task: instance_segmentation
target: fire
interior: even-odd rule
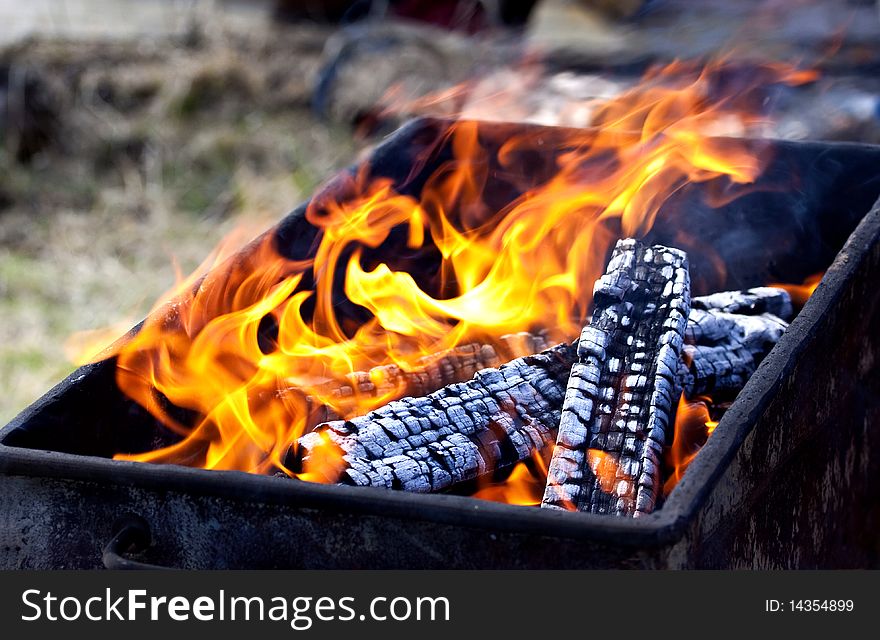
[[[590,467],[597,479],[601,490],[606,493],[612,493],[619,481],[628,482],[633,480],[627,476],[621,477],[618,459],[616,455],[597,449],[589,449],[587,453]]]
[[[517,463],[507,479],[502,482],[490,484],[481,488],[470,497],[491,501],[524,506],[536,506],[540,504],[543,496],[548,470],[547,461],[540,452],[535,451],[529,460]]]
[[[665,198],[685,184],[724,176],[734,184],[751,183],[761,170],[760,161],[734,140],[720,141],[707,137],[723,122],[755,123],[758,119],[739,86],[734,94],[718,93],[717,68],[676,63],[650,72],[639,86],[594,107],[593,128],[571,132],[554,175],[497,211],[483,197],[489,159],[475,122],[457,121],[446,131],[454,157],[434,171],[418,197],[397,192],[387,180],[370,180],[364,172],[351,178],[345,198],[312,202],[306,217],[318,230],[311,247],[305,259],[286,258],[272,234],[259,238],[244,258],[212,262],[206,277],[192,276],[175,289],[172,302],[151,314],[137,335],[117,346],[119,388],[182,438],[176,445],[145,453],[120,453],[116,458],[268,473],[278,469],[307,480],[333,482],[339,475],[341,452],[330,450],[307,469],[289,468],[287,453],[301,435],[330,412],[345,417],[366,413],[399,395],[401,389],[382,394],[361,393],[357,388],[346,398],[335,392],[353,373],[391,364],[410,372],[464,341],[498,344],[503,334],[543,329],[559,340],[575,339],[586,316],[594,280],[603,270],[607,248],[618,236],[642,236],[650,229]],[[531,136],[509,138],[495,158],[502,169],[524,162],[543,142]],[[374,251],[394,236],[407,250],[378,262]],[[425,275],[406,260],[410,252],[415,262],[430,254],[440,263],[436,273]],[[519,493],[507,486],[504,500],[540,501],[536,491]],[[357,313],[340,314],[340,289]],[[779,69],[776,81],[798,81],[798,76]],[[525,480],[523,469],[517,468],[510,482]],[[598,459],[598,475],[611,466]]]
[[[802,307],[819,285],[825,272],[820,272],[807,277],[801,284],[777,283],[767,285],[784,289],[788,292],[792,299],[792,303],[798,307]]]
[[[666,465],[671,471],[663,487],[663,495],[667,497],[679,481],[687,468],[717,426],[718,422],[712,419],[709,413],[710,398],[702,398],[691,401],[686,400],[682,393],[677,409],[675,417],[673,441],[667,449],[665,456]]]
[[[135,322],[134,317],[128,317],[102,328],[76,332],[68,337],[63,348],[67,360],[76,366],[80,366],[100,360],[108,346],[118,337],[126,333]]]
[[[321,444],[314,449],[313,456],[304,467],[303,472],[299,474],[299,478],[306,481],[321,482],[333,482],[341,475],[345,468],[342,450],[332,441],[326,433],[320,433]]]
[[[493,483],[481,488],[470,497],[509,504],[528,506],[536,506],[541,503],[547,480],[549,451],[541,452],[534,451],[529,460],[517,464],[507,479],[499,483]],[[618,489],[620,493],[626,493],[620,483],[633,483],[633,478],[621,471],[617,455],[597,449],[589,449],[587,453],[590,468],[598,481],[599,488],[606,493],[611,493]],[[569,504],[565,507],[572,511],[578,510],[575,504]]]

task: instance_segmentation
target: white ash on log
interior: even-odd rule
[[[789,324],[781,318],[769,313],[764,313],[760,315],[747,315],[716,310],[691,309],[685,335],[685,342],[691,344],[713,344],[735,335],[753,345],[759,350],[762,342],[776,342]]]
[[[759,361],[779,340],[788,327],[788,323],[773,314],[765,313],[758,316],[750,316],[734,315],[735,329],[731,332],[730,337],[738,339]]]
[[[736,395],[763,359],[776,343],[787,328],[787,323],[769,312],[754,316],[729,313],[713,309],[692,309],[686,331],[682,360],[679,366],[679,376],[686,396],[711,395],[715,396]]]
[[[737,341],[714,345],[683,345],[683,360],[679,365],[678,377],[685,397],[691,399],[699,396],[724,397],[736,394],[744,385],[756,368],[755,360],[750,352]]]
[[[318,424],[313,432],[302,437],[299,441],[297,451],[291,451],[289,466],[298,467],[321,445],[321,434],[325,434],[343,450],[345,463],[353,469],[389,469],[406,462],[397,458],[399,450],[392,444],[399,440],[409,440],[402,447],[408,450],[413,441],[409,430],[397,430],[401,437],[386,429],[383,436],[389,439],[382,452],[373,454],[367,441],[374,438],[374,431],[367,425],[392,411],[391,404],[402,409],[415,406],[424,408],[424,415],[420,416],[432,424],[443,424],[444,431],[437,440],[443,447],[455,433],[453,440],[461,441],[459,435],[470,430],[473,420],[453,423],[447,419],[445,406],[436,406],[429,397],[406,397],[361,417],[346,421],[333,416]],[[702,393],[712,390],[738,390],[754,367],[752,355],[742,347],[743,353],[732,351],[729,346],[717,345],[713,347],[699,347],[690,368],[679,362],[679,384]],[[576,359],[576,343],[569,347],[560,345],[550,350],[556,357],[566,379],[560,382],[559,398],[563,396],[568,374]],[[342,483],[353,483],[353,477],[372,486],[398,486],[393,477],[385,473],[353,473],[345,472]],[[530,445],[526,448],[507,443],[504,437],[495,441],[505,450],[504,463],[528,459],[535,449],[544,446],[543,438],[540,447]],[[419,480],[401,485],[401,489],[434,491],[451,486],[444,483],[428,486]],[[442,396],[456,396],[459,392],[457,388],[442,390]],[[553,424],[549,437],[551,442],[556,440],[558,424]],[[434,434],[429,433],[422,436],[430,439]],[[388,457],[384,455],[385,448],[391,453]],[[495,468],[488,468],[487,473],[494,472]],[[557,406],[555,416],[561,415]]]
[[[499,472],[554,442],[574,350],[571,345],[559,345],[538,354],[515,359],[499,367],[480,370],[470,381],[452,384],[426,396],[396,400],[362,417],[326,423],[300,439],[291,466],[308,466],[310,457],[324,445],[326,437],[341,449],[347,467],[339,481],[344,484],[380,486],[418,492],[439,491],[486,474]]]
[[[709,310],[738,314],[753,315],[768,313],[787,321],[791,319],[793,312],[790,296],[784,289],[772,287],[759,287],[746,290],[720,292],[704,296],[699,296],[692,299],[692,309]]]
[[[775,309],[787,317],[791,312],[791,303],[787,291],[766,287],[740,291],[722,292],[693,299],[701,309],[691,309],[684,342],[699,348],[685,348],[686,356],[679,368],[680,377],[688,396],[717,392],[735,394],[788,325],[765,313],[756,321],[740,314],[724,313],[718,309],[737,309],[743,312],[753,312],[762,308]],[[329,379],[326,384],[326,394],[334,399],[333,404],[347,413],[354,409],[357,398],[420,396],[430,393],[452,383],[468,380],[479,370],[498,366],[503,362],[549,349],[551,343],[546,333],[521,332],[501,336],[496,347],[483,343],[472,343],[456,347],[444,353],[423,358],[411,372],[392,364],[348,374],[344,382]],[[307,398],[309,409],[308,431],[321,423],[341,419],[339,415],[313,398]],[[735,330],[741,337],[750,336],[745,342],[753,357],[749,359],[742,350],[742,340],[724,342]],[[297,389],[287,389],[280,393],[298,393]]]
[[[679,383],[696,395],[712,391],[736,393],[755,369],[754,355],[739,342],[721,343],[728,331],[734,331],[745,317],[728,314],[697,320],[705,312],[692,310],[686,331],[691,340],[702,343],[689,352],[691,345],[685,345],[684,349],[688,354],[690,366],[679,363]],[[339,445],[345,454],[344,462],[354,469],[391,469],[404,462],[398,458],[397,448],[390,445],[397,440],[410,438],[409,444],[400,446],[407,449],[413,443],[408,429],[402,439],[385,429],[391,455],[377,458],[370,453],[359,457],[350,452],[367,452],[368,448],[361,440],[373,438],[373,431],[363,425],[384,414],[390,409],[386,406],[363,417],[348,421],[362,426],[359,430],[353,430],[336,416],[325,414],[324,420],[316,420],[311,423],[327,422],[316,427],[314,435],[303,436],[296,451],[291,452],[291,458],[299,458],[299,463],[291,462],[294,466],[303,462],[320,443],[320,433],[326,433],[331,441]],[[425,398],[403,398],[402,405],[426,407],[427,414],[423,416],[430,424],[441,424],[445,427],[439,446],[444,447],[454,433],[460,434],[459,423],[448,422],[444,407],[436,407]],[[345,473],[341,480],[352,484],[354,476],[370,485],[404,487],[387,473]],[[540,334],[514,334],[511,338],[503,339],[511,351],[541,344],[544,339]],[[506,451],[505,461],[528,459],[535,447],[525,448],[509,444],[502,438],[497,444]],[[551,350],[562,368],[569,370],[575,361],[575,343],[573,347],[558,346]],[[439,490],[440,486],[449,486],[442,482],[428,488],[418,480],[403,488],[420,487],[412,490]],[[360,387],[359,393],[381,393],[385,388]],[[554,425],[549,435],[552,441],[556,441],[558,425]],[[443,390],[443,395],[456,396],[457,390]],[[356,379],[369,374],[369,372],[352,374]],[[466,421],[463,428],[468,431],[471,423]],[[488,352],[485,345],[478,346],[484,353]],[[463,351],[471,352],[471,345],[467,345]],[[352,390],[342,393],[346,395],[354,394]],[[457,434],[452,440],[461,440]],[[425,434],[430,439],[434,434]]]
[[[677,373],[690,306],[690,285],[686,253],[659,245],[648,247],[632,239],[618,241],[606,270],[594,288],[594,312],[591,322],[583,329],[565,396],[556,446],[550,464],[542,507],[632,516],[652,512],[661,483],[660,458],[680,391]]]

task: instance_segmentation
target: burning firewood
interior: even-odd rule
[[[679,366],[679,378],[687,397],[709,394],[716,395],[734,395],[741,389],[763,359],[787,328],[787,323],[775,315],[768,313],[752,316],[739,313],[729,313],[715,309],[692,309],[689,316],[682,361]],[[785,306],[775,305],[775,309],[785,313]],[[779,289],[784,296],[777,297],[787,301],[789,296]],[[729,293],[724,292],[715,299],[721,299]]]
[[[393,366],[350,374],[351,386],[332,390],[339,396],[413,394],[348,421],[331,416],[299,441],[288,457],[291,467],[319,467],[318,461],[327,459],[326,447],[334,447],[340,466],[329,466],[342,474],[338,479],[325,472],[326,479],[349,484],[388,487],[420,492],[439,491],[479,476],[498,475],[556,440],[568,376],[577,365],[577,345],[559,345],[536,355],[522,355],[545,348],[547,337],[542,334],[521,333],[503,337],[498,350],[487,345],[465,345],[428,360],[422,370],[407,373]],[[737,392],[785,329],[786,323],[767,312],[751,316],[717,310],[712,304],[754,313],[770,308],[785,314],[786,292],[768,288],[746,292],[726,292],[698,299],[701,309],[692,309],[688,317],[682,358],[675,367],[666,362],[667,368],[677,374],[674,387],[664,378],[668,396],[677,398],[674,388],[684,388],[688,394]],[[595,449],[585,454],[602,472],[602,482],[608,485],[616,478],[621,459],[612,452]],[[678,264],[651,266],[650,272],[671,278],[673,290],[682,283],[675,283]],[[611,291],[624,282],[604,277],[597,285]],[[622,446],[631,444],[624,434],[611,435],[612,446],[619,438]],[[604,307],[602,292],[597,297],[597,318]],[[660,324],[668,318],[655,308],[654,317]],[[651,277],[647,266],[638,267],[641,278]],[[514,360],[498,367],[496,361],[517,356]],[[647,365],[634,360],[635,367],[647,371]]]
[[[652,511],[660,486],[660,458],[680,391],[677,373],[690,305],[689,273],[686,255],[681,251],[660,246],[647,247],[632,239],[618,241],[607,269],[594,288],[594,315],[582,332],[563,405],[556,447],[550,465],[542,507],[624,515],[644,514]]]
[[[688,397],[713,393],[735,395],[785,330],[788,324],[773,315],[748,316],[714,310],[692,309],[689,315],[682,361],[679,365],[679,378]],[[473,343],[458,346],[442,354],[424,358],[420,366],[408,372],[395,365],[384,365],[346,375],[346,382],[328,381],[325,394],[333,399],[334,406],[346,408],[348,398],[353,408],[357,399],[365,396],[384,398],[427,395],[447,385],[468,380],[478,371],[499,366],[502,362],[540,352],[551,346],[546,334],[522,332],[501,336],[499,349],[489,344]],[[316,398],[309,398],[310,414],[307,428],[312,429],[321,423],[339,420],[340,416]],[[714,293],[712,299],[724,300],[739,292]],[[779,299],[788,295],[782,290],[768,289]],[[299,393],[293,387],[281,393]],[[709,300],[709,296],[694,300]]]
[[[417,367],[411,371],[405,371],[395,364],[378,366],[366,371],[358,371],[346,376],[349,384],[335,385],[331,393],[336,397],[343,398],[359,394],[382,396],[397,392],[401,395],[425,395],[453,383],[468,380],[478,371],[498,366],[505,361],[542,351],[552,346],[544,334],[523,332],[501,336],[500,340],[503,344],[500,355],[495,347],[489,344],[473,343],[458,346],[442,354],[423,358]]]
[[[742,291],[726,291],[693,298],[691,308],[701,310],[710,310],[734,314],[744,314],[751,315],[769,313],[783,320],[789,320],[793,313],[790,295],[784,289],[773,287],[760,287]]]
[[[564,392],[574,355],[573,346],[559,345],[541,353],[515,359],[499,367],[480,370],[470,381],[449,385],[427,396],[397,400],[362,417],[327,423],[301,438],[296,456],[303,467],[308,468],[312,456],[322,457],[325,446],[338,446],[346,466],[339,481],[346,484],[380,486],[418,492],[438,491],[491,472],[499,472],[528,457],[532,451],[552,444],[558,427]]]
[[[433,405],[432,397],[449,398],[463,397],[459,384],[426,397],[404,398],[361,417],[346,421],[325,413],[327,422],[318,426],[314,432],[303,437],[290,457],[298,459],[296,466],[307,464],[314,452],[330,443],[339,447],[346,467],[341,479],[343,483],[377,486],[393,486],[415,491],[437,491],[457,483],[439,472],[435,475],[444,481],[427,482],[423,476],[416,476],[405,484],[395,480],[394,469],[411,463],[400,458],[400,451],[410,451],[421,439],[412,437],[412,429],[398,430],[399,436],[385,428],[379,432],[388,440],[381,452],[369,453],[376,450],[366,443],[375,438],[375,424],[381,427],[380,418],[394,416],[398,421],[412,417],[411,407],[420,407],[419,417],[431,425],[442,425],[417,434],[427,442],[437,442],[434,451],[455,446],[471,448],[466,440],[474,441],[471,425],[476,422],[488,429],[490,415],[481,420],[458,422],[450,421],[445,407]],[[685,345],[684,352],[690,359],[690,366],[679,363],[679,381],[689,396],[710,392],[738,391],[754,369],[756,355],[763,357],[772,345],[766,345],[761,354],[754,354],[738,341],[722,341],[726,336],[719,331],[716,344],[706,344],[710,331],[697,328],[694,317],[700,315],[692,309],[686,334],[701,345]],[[498,447],[504,451],[503,464],[496,466],[491,455],[481,455],[484,462],[491,462],[484,473],[494,473],[530,456],[535,450],[543,448],[548,437],[551,442],[556,440],[558,424],[554,424],[545,438],[525,440],[527,448],[507,443],[507,436],[494,437]],[[543,364],[547,355],[551,353],[557,366],[553,377],[561,403],[568,374],[576,358],[575,346],[560,345],[536,356],[534,362]],[[516,339],[504,340],[512,345],[516,342],[519,349],[541,344],[542,336],[516,334]],[[734,330],[734,325],[726,319],[713,325],[726,331]],[[382,388],[359,387],[360,393],[380,393]],[[561,415],[558,408],[553,408],[553,415],[557,418]],[[424,463],[432,470],[435,466],[430,460]],[[501,367],[520,366],[519,361]],[[364,378],[365,374],[355,373],[354,378]],[[480,378],[491,376],[492,372],[484,372]],[[426,455],[427,451],[420,451],[411,455]],[[458,477],[473,479],[469,473]],[[729,314],[735,323],[740,317]],[[519,358],[526,363],[534,360]]]

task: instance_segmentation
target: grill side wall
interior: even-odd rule
[[[673,567],[774,569],[793,568],[877,568],[880,564],[880,414],[880,298],[876,286],[880,265],[880,208],[874,207],[840,252],[821,287],[788,330],[783,349],[774,349],[752,379],[724,421],[741,425],[722,424],[681,482],[682,503],[696,495],[712,464],[724,469],[679,543],[673,546],[668,563]],[[729,466],[722,463],[726,447],[736,450]],[[752,412],[758,415],[753,428],[743,437]]]

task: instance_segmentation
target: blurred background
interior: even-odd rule
[[[875,0],[539,0],[516,2],[509,0],[188,0],[0,0],[0,424],[4,423],[74,368],[72,360],[85,343],[117,336],[141,319],[180,273],[187,274],[234,228],[246,240],[282,217],[322,182],[407,118],[424,113],[588,127],[596,102],[624,91],[656,64],[721,56],[732,61],[724,83],[755,75],[756,65],[777,60],[819,72],[798,87],[769,85],[763,97],[767,121],[745,130],[735,122],[718,134],[880,142],[880,11]]]

